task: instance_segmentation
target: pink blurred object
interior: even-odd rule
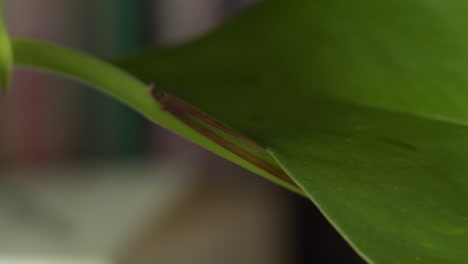
[[[0,117],[4,131],[0,139],[1,151],[0,155],[6,167],[26,167],[44,165],[50,162],[64,159],[70,152],[73,133],[69,125],[70,102],[73,98],[73,94],[65,88],[67,83],[38,72],[15,70],[12,90],[8,97],[2,100],[0,107]],[[4,7],[8,29],[11,35],[56,42],[69,46],[76,46],[80,35],[81,29],[74,16],[78,17],[77,8],[80,8],[80,1],[66,0],[5,0]]]

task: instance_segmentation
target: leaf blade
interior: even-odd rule
[[[468,255],[463,245],[467,245],[468,213],[462,202],[468,193],[467,143],[468,99],[468,37],[466,33],[468,5],[465,1],[403,1],[379,2],[367,0],[345,1],[271,0],[210,35],[187,45],[159,51],[148,51],[125,60],[120,64],[141,78],[156,81],[162,89],[168,90],[265,146],[289,174],[363,257],[371,263],[461,263]]]

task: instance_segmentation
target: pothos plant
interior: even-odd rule
[[[84,82],[122,101],[149,119],[266,178],[312,200],[332,224],[361,256],[370,263],[468,263],[468,23],[468,2],[463,0],[398,0],[386,1],[364,0],[270,0],[252,8],[233,21],[205,37],[185,45],[159,50],[146,50],[122,59],[115,66],[71,49],[33,40],[10,38],[2,27],[0,31],[1,78],[4,89],[8,86],[11,65],[35,68]]]

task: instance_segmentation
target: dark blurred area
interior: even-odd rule
[[[185,264],[250,263],[254,264],[313,263],[364,263],[328,223],[309,200],[287,191],[149,122],[118,102],[83,85],[45,74],[16,68],[12,92],[0,101],[0,189],[0,264],[72,263],[95,264],[121,263],[136,264],[156,263]],[[168,46],[188,41],[217,27],[259,0],[147,0],[135,1],[113,0],[4,0],[4,11],[11,35],[56,42],[110,60],[148,46]]]

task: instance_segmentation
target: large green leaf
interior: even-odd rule
[[[10,79],[11,71],[13,63],[12,53],[9,36],[5,27],[3,19],[3,15],[1,11],[1,2],[0,4],[0,91],[7,90],[10,84]]]
[[[144,52],[127,59],[120,64],[146,81],[154,82],[161,88],[186,101],[266,147],[288,173],[359,253],[368,261],[374,263],[466,263],[468,256],[468,126],[468,2],[461,0],[428,1],[410,0],[376,1],[372,0],[271,0],[258,6],[216,32],[191,44],[165,50]]]

